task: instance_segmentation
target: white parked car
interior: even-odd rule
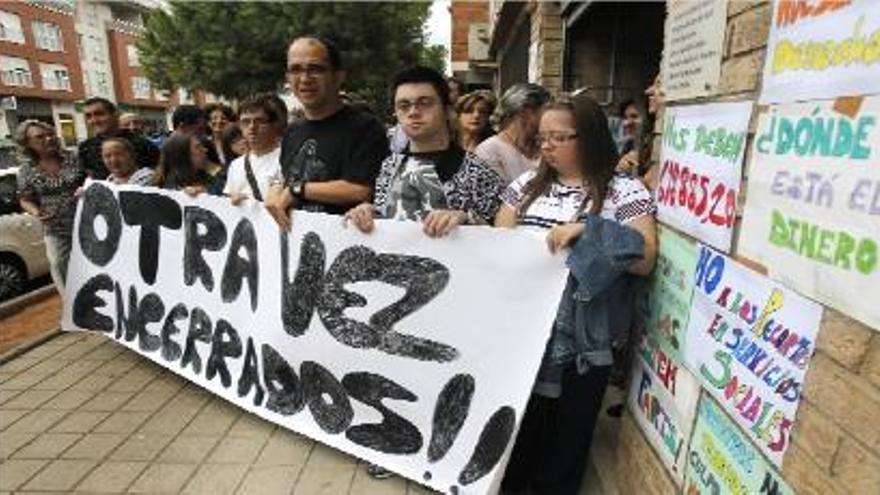
[[[17,166],[0,168],[0,301],[19,295],[24,291],[28,281],[49,274],[49,263],[47,259],[41,222],[36,218],[23,212],[19,206],[16,191]]]

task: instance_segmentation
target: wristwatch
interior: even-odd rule
[[[304,198],[305,187],[306,181],[302,180],[295,180],[290,183],[290,189],[293,196],[299,200],[303,200]]]

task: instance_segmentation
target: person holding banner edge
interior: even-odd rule
[[[448,122],[451,109],[448,87],[439,72],[426,67],[416,66],[401,71],[393,78],[392,89],[395,112],[398,122],[410,141],[405,149],[386,158],[376,182],[373,203],[364,202],[346,213],[345,219],[351,221],[361,232],[370,233],[374,227],[374,217],[421,221],[425,233],[433,238],[447,236],[456,226],[464,224],[487,224],[491,222],[500,204],[501,177],[475,155],[466,151],[452,138]]]
[[[615,173],[617,155],[604,113],[594,99],[582,94],[573,100],[553,102],[545,108],[540,121],[541,162],[537,170],[524,173],[503,192],[503,203],[496,217],[495,226],[539,229],[547,232],[546,243],[552,253],[571,246],[566,262],[570,272],[540,369],[502,483],[503,493],[535,493],[576,494],[583,476],[592,436],[613,362],[612,348],[628,334],[634,310],[631,275],[649,275],[657,255],[655,208],[652,196],[638,179]]]

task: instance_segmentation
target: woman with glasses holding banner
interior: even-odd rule
[[[496,217],[496,226],[524,228],[546,232],[546,243],[552,254],[571,247],[566,262],[570,272],[543,359],[502,484],[505,493],[527,492],[563,494],[576,494],[584,472],[594,428],[611,369],[613,346],[624,345],[633,315],[633,277],[650,274],[656,257],[655,207],[652,196],[638,179],[614,172],[618,159],[605,114],[593,99],[583,95],[570,100],[547,104],[540,119],[539,134],[542,155],[538,169],[526,172],[511,183],[502,195],[503,203]]]

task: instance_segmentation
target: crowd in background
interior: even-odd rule
[[[439,238],[466,224],[541,231],[551,252],[568,248],[569,279],[559,309],[503,484],[505,493],[577,493],[593,430],[613,364],[635,323],[636,279],[651,272],[656,254],[651,150],[654,116],[663,100],[656,82],[646,90],[647,108],[634,100],[625,102],[611,117],[586,93],[555,98],[539,85],[523,83],[513,85],[498,97],[487,89],[468,92],[460,81],[448,80],[432,69],[417,66],[402,70],[390,81],[395,123],[389,128],[361,104],[346,102],[342,90],[345,77],[343,58],[333,41],[319,36],[303,36],[289,45],[286,81],[304,108],[301,116],[291,118],[283,100],[272,94],[257,94],[235,105],[179,106],[172,115],[173,133],[156,140],[145,137],[139,115],[119,112],[113,102],[95,97],[84,102],[84,112],[92,137],[80,143],[77,154],[64,151],[52,126],[31,119],[20,124],[15,137],[21,152],[19,195],[22,208],[42,221],[54,282],[63,289],[76,203],[85,179],[177,190],[193,196],[208,194],[227,197],[234,206],[250,201],[262,202],[281,228],[289,228],[297,210],[343,215],[346,225],[377,236],[374,218],[419,222],[426,235]],[[373,465],[369,472],[379,478],[387,472]]]

